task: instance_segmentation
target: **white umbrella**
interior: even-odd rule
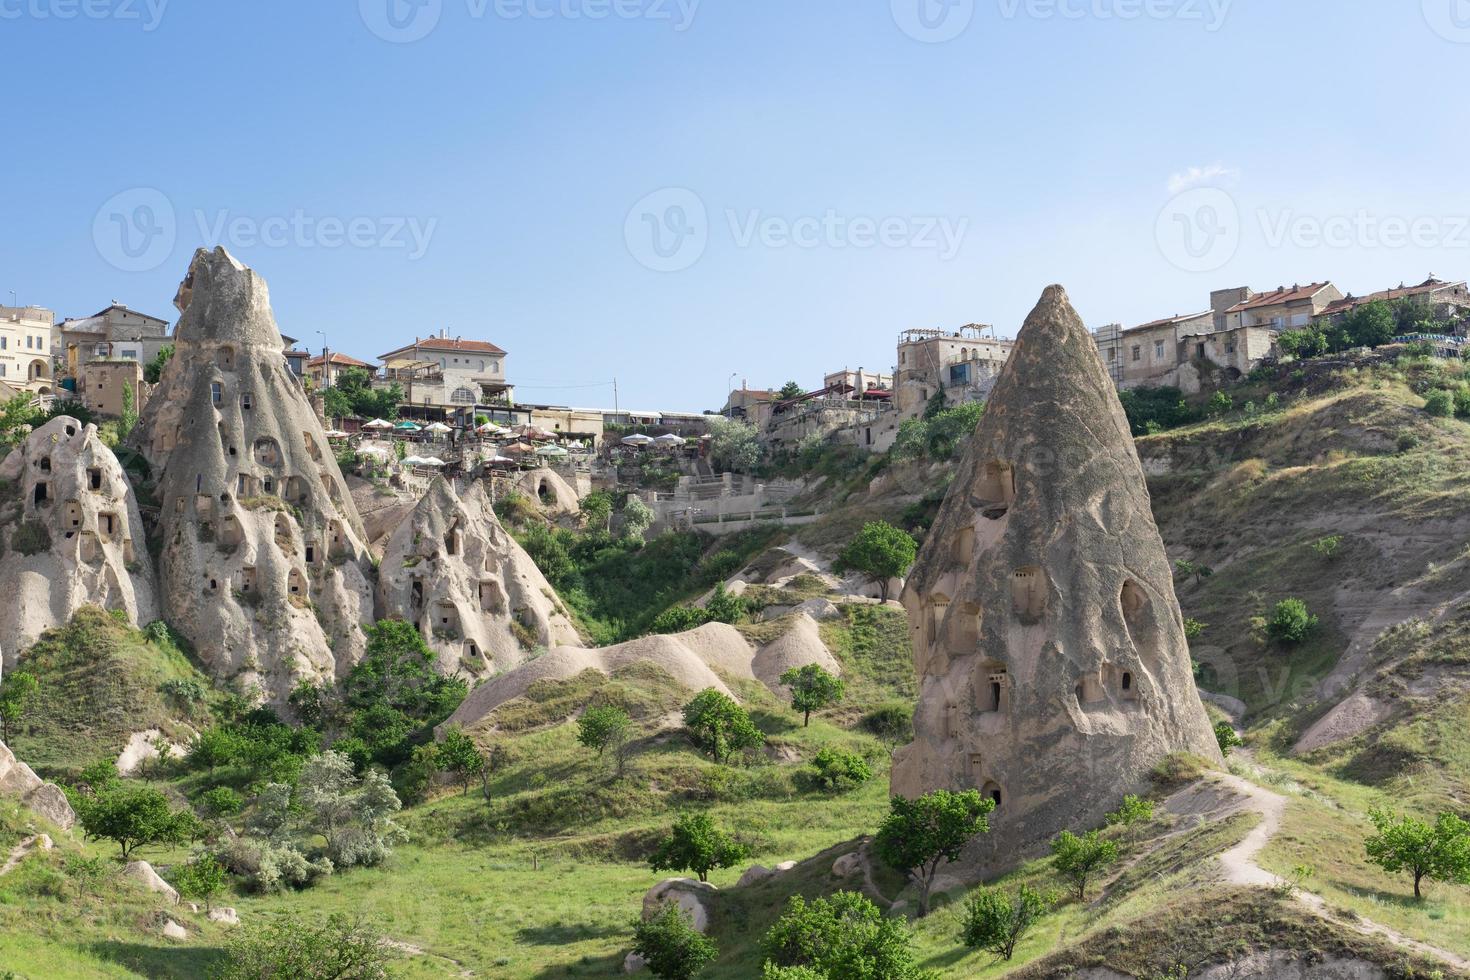
[[[540,455],[548,457],[563,457],[569,455],[568,451],[560,446],[550,445],[539,448],[536,452]]]
[[[366,423],[361,427],[365,429],[392,429],[394,424],[380,418]]]
[[[381,447],[372,446],[370,447],[361,447],[358,451],[359,455],[365,455],[385,459],[392,455],[389,451]]]
[[[623,438],[621,442],[625,445],[637,447],[642,447],[652,444],[655,440],[647,435],[641,434],[634,434]]]
[[[402,464],[408,466],[417,466],[422,465],[426,462],[423,458],[416,455],[405,456],[401,461]]]
[[[420,460],[419,465],[430,467],[442,467],[446,465],[445,461],[436,457],[428,457]]]
[[[438,434],[447,433],[452,431],[451,427],[441,422],[435,422],[425,427],[424,431]]]
[[[332,429],[334,430],[327,430],[324,434],[329,439],[338,439],[349,438],[350,434],[344,431]]]
[[[477,432],[488,435],[499,435],[508,433],[510,430],[492,421],[484,424],[477,428]]]
[[[653,440],[654,444],[659,446],[674,447],[678,447],[684,445],[686,440],[674,434],[670,433],[658,437]]]

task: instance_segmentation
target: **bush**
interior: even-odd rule
[[[1214,733],[1222,755],[1228,757],[1233,749],[1243,745],[1243,741],[1230,722],[1222,721],[1216,723],[1214,727]]]
[[[205,816],[212,819],[224,819],[238,815],[243,810],[244,800],[236,791],[226,786],[219,786],[202,793],[197,800],[198,806]]]
[[[1288,598],[1277,603],[1266,625],[1268,635],[1280,642],[1288,644],[1299,644],[1318,626],[1319,618],[1311,614],[1303,601],[1296,598]]]
[[[11,546],[22,555],[31,556],[47,551],[51,546],[50,532],[45,525],[37,521],[23,521],[12,533]]]
[[[907,702],[892,702],[878,706],[864,715],[860,723],[862,728],[889,744],[900,744],[912,741],[914,735],[913,726],[913,706]]]
[[[1141,822],[1151,820],[1154,814],[1155,805],[1152,801],[1130,794],[1125,797],[1118,811],[1107,814],[1106,819],[1108,825],[1113,826],[1117,825],[1128,826]]]
[[[709,621],[733,625],[742,622],[745,618],[747,610],[745,600],[740,596],[729,593],[722,582],[716,585],[713,594],[706,604],[705,609]]]
[[[718,949],[714,942],[694,929],[690,916],[675,903],[669,902],[662,905],[656,914],[648,920],[639,920],[634,923],[634,939],[631,950],[644,959],[651,973],[662,980],[688,980],[701,972],[717,955]]]
[[[793,896],[781,918],[767,932],[761,944],[766,956],[767,976],[800,977],[814,976],[834,980],[922,980],[925,974],[916,963],[910,933],[900,920],[885,918],[872,901],[855,892],[840,891],[830,897],[808,902],[800,895]],[[785,968],[806,968],[807,972],[774,972]]]
[[[293,845],[245,837],[227,840],[213,855],[228,870],[244,879],[247,887],[256,892],[266,894],[278,892],[287,888],[304,889],[316,883],[318,879],[333,873],[334,867],[329,859],[310,860]]]
[[[963,943],[969,948],[985,950],[1004,960],[1011,960],[1018,943],[1038,920],[1048,912],[1053,904],[1051,900],[1023,884],[1014,898],[994,889],[980,889],[967,901],[962,936]]]
[[[341,914],[333,914],[323,925],[313,925],[301,916],[279,918],[264,926],[245,930],[236,934],[229,944],[226,963],[214,973],[215,980],[276,980],[287,977],[297,980],[386,980],[390,975],[387,965],[392,953],[387,941],[375,927],[360,919],[351,919]]]
[[[1213,417],[1220,417],[1230,412],[1233,407],[1233,399],[1226,391],[1216,391],[1209,401],[1207,407],[1208,413]]]
[[[820,750],[813,759],[811,779],[816,786],[831,792],[839,792],[855,789],[873,776],[871,768],[862,756],[827,747]]]
[[[1177,387],[1161,387],[1157,388],[1139,388],[1119,392],[1119,398],[1124,408],[1133,434],[1139,436],[1152,434],[1198,421],[1200,413],[1190,407]]]
[[[1440,418],[1447,418],[1453,415],[1455,410],[1454,397],[1451,393],[1442,389],[1437,389],[1427,393],[1424,408],[1427,414]]]

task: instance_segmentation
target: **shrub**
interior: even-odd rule
[[[1424,409],[1426,413],[1434,417],[1447,418],[1454,414],[1454,398],[1451,393],[1442,389],[1437,389],[1429,392],[1426,396]]]
[[[864,715],[860,723],[863,728],[882,740],[891,744],[906,743],[913,740],[913,706],[907,702],[892,702],[878,706]]]
[[[831,980],[921,980],[925,975],[916,964],[910,932],[899,920],[886,918],[870,900],[856,892],[838,891],[830,897],[808,902],[800,895],[792,896],[785,912],[767,932],[761,944],[766,956],[767,976],[804,977],[814,976]],[[804,967],[808,972],[772,972]]]
[[[657,615],[650,625],[651,632],[659,634],[672,634],[685,632],[694,629],[711,621],[710,615],[706,610],[692,606],[674,606]]]
[[[698,974],[717,956],[718,950],[714,942],[694,929],[690,917],[675,903],[669,902],[662,905],[653,917],[634,922],[633,952],[644,958],[651,973],[662,980],[688,980]]]
[[[316,883],[318,879],[332,873],[334,869],[331,860],[324,858],[312,861],[293,845],[246,837],[229,839],[215,852],[214,857],[231,872],[240,876],[251,890],[264,894],[279,892],[287,888],[306,888]]]
[[[650,866],[655,871],[694,871],[702,882],[707,882],[709,871],[722,867],[730,867],[748,857],[749,850],[724,831],[717,828],[709,814],[695,813],[679,817],[667,836],[662,840],[650,858]]]
[[[236,791],[226,786],[219,786],[202,793],[198,798],[198,806],[205,816],[212,819],[224,819],[238,815],[243,810],[244,800]]]
[[[1022,884],[1014,898],[994,889],[980,889],[967,901],[961,941],[969,948],[985,950],[1004,960],[1010,960],[1019,942],[1037,921],[1049,911],[1053,903],[1050,899]]]
[[[820,750],[812,760],[812,781],[819,787],[828,791],[839,792],[856,788],[873,776],[872,770],[862,756],[827,747]]]
[[[223,887],[226,870],[213,856],[203,854],[195,857],[192,861],[175,868],[173,876],[173,883],[180,895],[186,898],[197,899],[204,903],[206,911],[210,909],[212,897]]]
[[[754,725],[745,709],[728,696],[712,687],[699,693],[684,709],[683,718],[691,740],[696,747],[712,756],[717,763],[726,764],[733,753],[764,744],[765,737]]]
[[[1233,399],[1226,391],[1216,391],[1209,400],[1207,406],[1208,413],[1213,417],[1219,417],[1228,413],[1233,407]]]
[[[1454,392],[1454,414],[1458,417],[1465,417],[1470,416],[1470,386],[1461,384]]]
[[[1342,537],[1338,535],[1329,535],[1314,541],[1311,546],[1314,552],[1326,559],[1330,559],[1336,556],[1342,544]]]
[[[1128,826],[1141,822],[1151,820],[1154,814],[1155,805],[1152,801],[1130,794],[1125,797],[1118,811],[1107,814],[1106,819],[1108,825],[1113,826],[1117,825]]]
[[[12,532],[11,545],[16,551],[26,556],[32,556],[49,550],[52,545],[49,531],[45,525],[37,521],[24,521]]]
[[[632,735],[631,718],[625,709],[614,705],[598,705],[587,708],[577,723],[577,740],[579,744],[596,751],[599,758],[603,757],[606,751],[611,749],[617,762],[619,775],[623,771],[625,759],[624,749]]]
[[[1184,621],[1184,633],[1187,640],[1193,640],[1199,638],[1208,627],[1208,624],[1204,623],[1192,618],[1186,618]]]
[[[1243,741],[1230,722],[1220,721],[1215,724],[1214,733],[1222,755],[1228,757],[1233,749],[1243,745]]]
[[[747,610],[745,600],[740,596],[728,592],[723,583],[716,585],[713,594],[706,604],[705,609],[709,621],[733,625],[742,622],[745,618]]]
[[[301,916],[280,917],[267,925],[238,932],[229,943],[226,962],[214,975],[216,980],[273,980],[290,976],[294,980],[336,980],[341,977],[356,980],[386,980],[390,975],[387,965],[392,953],[387,941],[375,927],[360,919],[351,919],[341,914],[333,914],[322,925],[314,925]]]
[[[1266,625],[1268,635],[1280,642],[1288,644],[1299,644],[1318,626],[1319,618],[1311,614],[1303,601],[1296,598],[1288,598],[1277,603]]]

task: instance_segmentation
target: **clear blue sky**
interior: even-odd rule
[[[756,385],[817,384],[828,369],[891,366],[899,330],[985,322],[1013,334],[1046,283],[1064,282],[1090,327],[1204,309],[1210,288],[1247,284],[1259,289],[1329,277],[1355,293],[1425,277],[1468,275],[1470,5],[1454,0],[1158,0],[241,0],[0,0],[7,77],[3,118],[9,142],[0,174],[0,297],[84,316],[115,300],[173,319],[172,296],[194,246],[221,241],[268,279],[283,331],[366,359],[438,329],[503,345],[522,400],[587,405],[610,403],[608,388],[555,388],[619,379],[624,406],[692,410],[720,407],[731,373]],[[880,224],[889,240],[863,248]],[[356,242],[335,240],[356,220]]]

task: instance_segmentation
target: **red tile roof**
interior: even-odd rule
[[[1378,301],[1395,301],[1410,297],[1430,294],[1446,289],[1459,288],[1466,289],[1466,282],[1451,283],[1431,278],[1422,283],[1414,286],[1402,286],[1372,293],[1361,297],[1349,296],[1328,305],[1324,310],[1324,315],[1333,315],[1349,311],[1367,303]]]
[[[330,356],[333,365],[348,367],[372,367],[372,365],[344,354],[333,352]],[[324,362],[323,357],[319,355],[308,360],[308,367],[314,367],[321,366]]]
[[[466,340],[459,338],[447,338],[431,337],[417,340],[413,343],[379,356],[384,361],[395,356],[414,350],[422,350],[479,353],[504,356],[507,352],[492,343],[482,341]]]
[[[1211,311],[1207,310],[1198,313],[1183,315],[1178,315],[1149,322],[1123,331],[1125,333],[1130,333],[1162,326],[1176,324],[1205,317],[1211,316]]]
[[[1274,291],[1255,295],[1248,299],[1229,308],[1226,312],[1239,312],[1247,310],[1308,300],[1331,284],[1326,281],[1304,285],[1295,285],[1291,287],[1281,287]]]

